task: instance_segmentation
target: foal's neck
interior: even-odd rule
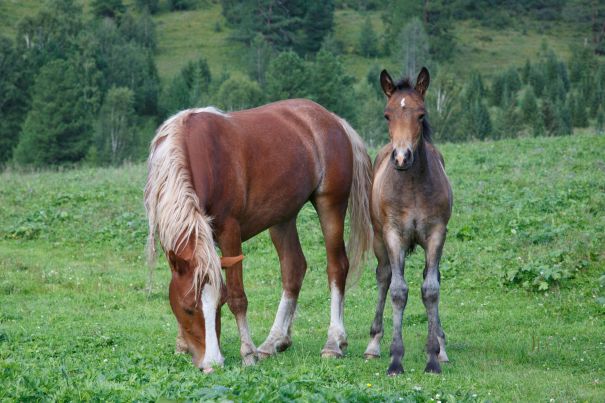
[[[426,141],[423,136],[420,140],[415,152],[414,158],[417,161],[413,164],[411,174],[420,176],[423,175],[427,172],[428,168],[428,157]]]

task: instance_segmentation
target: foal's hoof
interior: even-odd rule
[[[387,370],[387,375],[390,376],[395,376],[403,373],[404,371],[402,364],[398,362],[394,363],[391,363]]]
[[[427,373],[431,373],[440,374],[442,371],[438,361],[434,360],[432,360],[428,362],[425,368],[425,372]]]

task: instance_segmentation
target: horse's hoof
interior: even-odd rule
[[[425,368],[425,372],[427,373],[431,373],[440,374],[442,371],[440,366],[438,362],[434,360],[432,360],[428,362]]]
[[[440,352],[437,358],[438,361],[441,362],[449,362],[449,359],[447,355],[443,350],[442,352]]]
[[[257,353],[257,358],[260,360],[264,360],[268,358],[273,355],[269,352],[258,350]]]
[[[343,353],[341,351],[337,351],[329,349],[323,349],[321,352],[321,357],[324,358],[329,358],[333,359],[337,358],[341,358],[343,357]]]
[[[243,366],[252,366],[256,364],[258,359],[256,354],[255,353],[251,353],[242,357],[242,362]]]
[[[214,372],[214,369],[211,367],[207,367],[209,368],[200,368],[201,372],[203,372],[205,374],[209,374]]]
[[[380,354],[378,354],[366,352],[365,354],[364,352],[364,358],[368,360],[376,359],[380,358]]]
[[[391,363],[388,368],[387,371],[387,375],[390,376],[396,376],[403,373],[404,371],[402,364],[397,362],[398,363]]]

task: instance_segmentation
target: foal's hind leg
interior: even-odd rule
[[[440,280],[439,263],[445,238],[445,230],[440,230],[433,233],[429,238],[426,247],[426,266],[423,274],[424,280],[421,290],[423,302],[427,311],[428,321],[428,331],[427,346],[428,362],[424,372],[442,373],[439,361],[448,361],[447,355],[445,351],[445,335],[441,326],[438,309],[440,290]]]
[[[325,241],[327,257],[327,266],[328,280],[331,292],[331,317],[327,340],[321,352],[322,357],[343,357],[343,350],[348,345],[343,321],[344,309],[344,299],[345,287],[349,266],[343,238],[347,199],[348,194],[343,196],[338,200],[327,195],[316,197],[314,205],[319,215],[321,226]]]
[[[383,334],[383,316],[386,298],[387,293],[391,282],[391,268],[389,265],[388,255],[384,243],[380,234],[375,233],[374,238],[374,251],[378,261],[376,272],[376,276],[378,291],[378,298],[375,316],[370,331],[370,341],[364,354],[366,359],[370,359],[380,357],[380,344]]]
[[[296,217],[290,221],[270,228],[270,234],[279,256],[281,269],[283,292],[276,317],[267,339],[258,349],[259,356],[263,358],[285,350],[291,345],[291,328],[297,301],[307,267],[306,261],[302,251],[296,227]]]

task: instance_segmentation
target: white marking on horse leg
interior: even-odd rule
[[[291,343],[290,335],[292,323],[294,317],[296,306],[296,299],[288,296],[283,291],[282,296],[275,319],[269,334],[266,340],[259,348],[259,352],[266,356],[275,354],[276,352],[281,351],[288,347]]]
[[[439,347],[440,345],[440,351],[437,358],[439,362],[449,362],[449,359],[446,352],[445,346],[445,342],[444,338],[440,337],[438,337]]]
[[[202,302],[202,310],[204,315],[205,329],[205,340],[206,348],[204,358],[200,367],[207,371],[214,364],[221,366],[223,365],[224,359],[221,354],[215,325],[217,309],[220,297],[219,292],[213,287],[209,285],[204,285],[201,298]]]
[[[240,339],[241,343],[240,352],[242,359],[243,364],[246,366],[253,365],[256,361],[256,349],[250,335],[249,328],[246,315],[242,313],[236,316],[236,321],[240,335]]]
[[[322,351],[322,356],[339,357],[343,355],[341,349],[347,346],[346,334],[343,321],[344,307],[344,299],[341,291],[334,282],[331,286],[331,318],[328,333],[328,339]]]

